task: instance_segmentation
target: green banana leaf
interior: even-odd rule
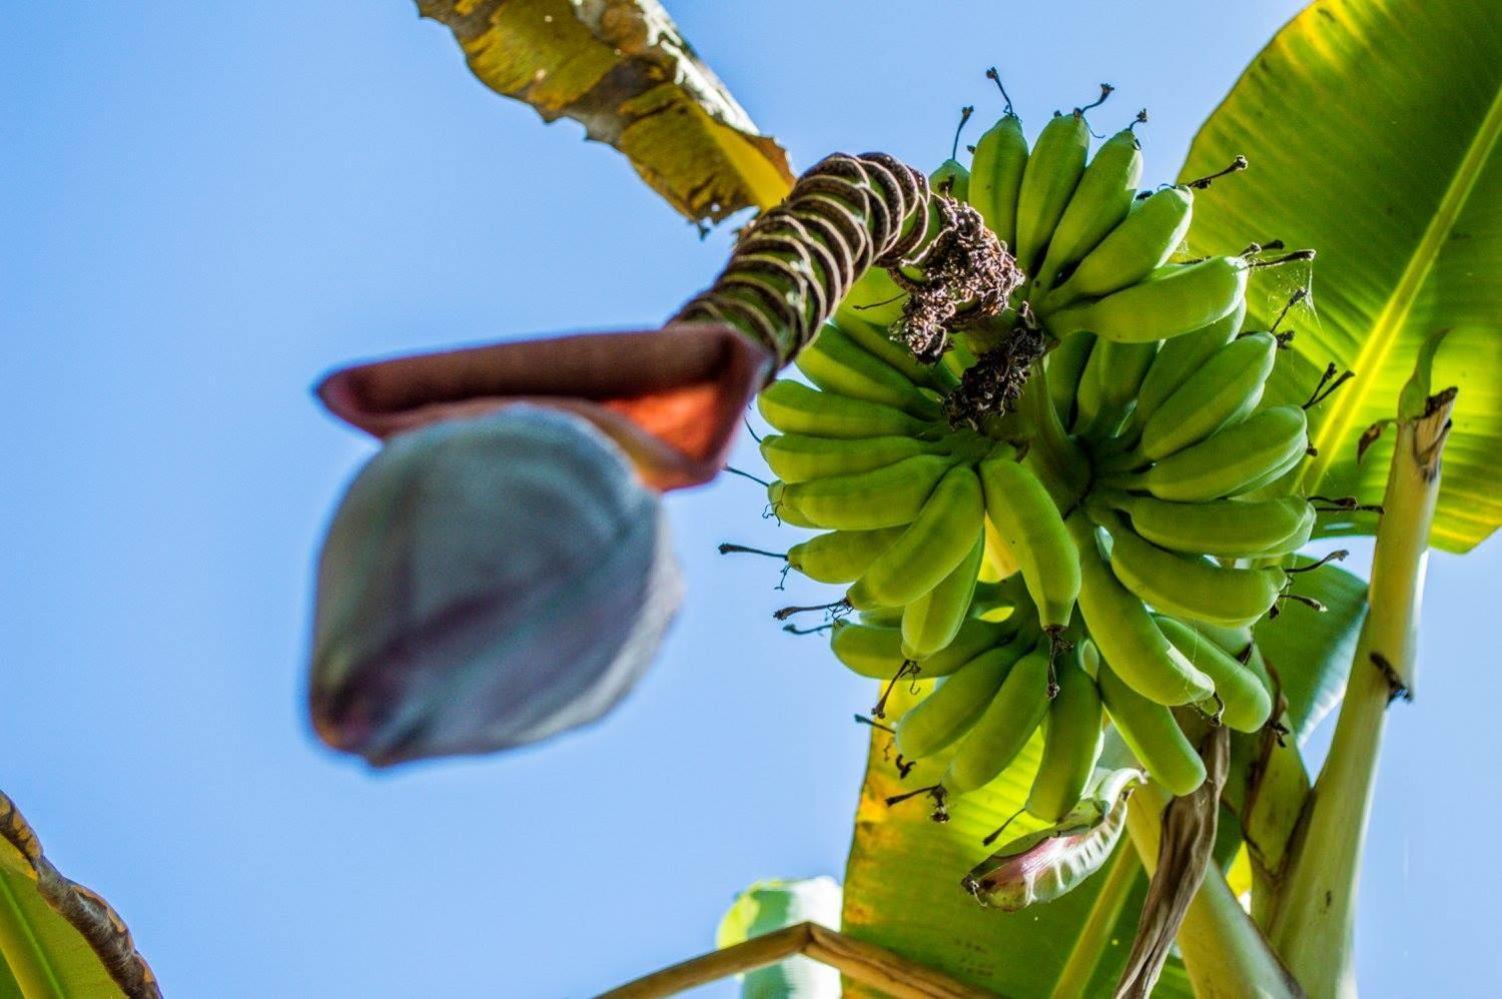
[[[722,919],[716,934],[716,946],[723,949],[776,930],[808,920],[838,930],[841,890],[839,884],[826,876],[805,879],[760,881],[752,885],[739,895]],[[744,999],[837,999],[840,995],[840,974],[837,969],[801,955],[741,975],[741,994]]]
[[[643,179],[678,211],[693,221],[722,219],[748,206],[765,208],[778,203],[794,181],[783,149],[771,138],[758,134],[749,116],[707,66],[700,62],[658,0],[621,0],[606,4],[583,4],[570,0],[417,0],[419,14],[449,26],[475,75],[494,91],[530,104],[548,122],[567,116],[584,124],[588,138],[609,144],[625,155]]]
[[[937,782],[952,755],[947,751],[920,762],[901,778],[889,734],[873,729],[866,772],[856,816],[854,839],[846,871],[842,933],[881,945],[968,982],[1016,999],[1050,994],[1107,877],[1100,872],[1057,901],[1011,913],[983,907],[961,887],[961,879],[996,848],[981,840],[1021,810],[1039,763],[1042,741],[1036,735],[1006,772],[988,786],[949,803],[949,822],[931,821],[932,803],[925,795],[889,806],[885,799]],[[1139,870],[1119,911],[1126,926],[1107,934],[1090,994],[1108,993],[1127,955],[1146,880]],[[1163,997],[1192,996],[1180,964],[1172,962],[1154,995]],[[890,716],[897,717],[932,685],[919,683],[917,693],[901,684],[888,702]],[[1007,839],[1044,827],[1025,813],[1007,825]],[[847,995],[873,995],[857,987],[847,986]]]
[[[1358,441],[1369,426],[1392,417],[1422,341],[1436,330],[1450,330],[1436,361],[1435,385],[1460,387],[1431,542],[1448,551],[1467,552],[1502,523],[1502,327],[1502,3],[1467,0],[1319,0],[1291,21],[1258,56],[1197,135],[1181,175],[1187,179],[1212,173],[1243,152],[1251,169],[1220,181],[1197,197],[1190,241],[1196,253],[1236,253],[1251,243],[1282,239],[1290,247],[1315,247],[1311,309],[1296,310],[1285,323],[1298,331],[1292,345],[1298,363],[1280,364],[1270,396],[1281,402],[1307,400],[1328,361],[1356,372],[1349,384],[1311,412],[1313,444],[1320,452],[1307,463],[1302,482],[1312,494],[1355,495],[1369,504],[1380,501],[1391,449],[1391,431],[1358,462]],[[1252,321],[1270,322],[1303,276],[1295,266],[1265,272],[1249,299]],[[1325,523],[1326,533],[1372,533],[1373,518],[1365,515]]]
[[[0,995],[44,999],[78,996],[160,997],[154,974],[132,943],[131,935],[120,917],[100,896],[61,875],[44,854],[34,831],[8,797],[0,792],[0,960]]]
[[[1277,618],[1265,618],[1253,628],[1257,644],[1270,668],[1276,672],[1288,704],[1288,716],[1294,742],[1301,745],[1323,718],[1338,705],[1345,688],[1350,662],[1366,611],[1366,583],[1351,573],[1332,565],[1295,577],[1293,592],[1318,600],[1326,609],[1322,613],[1292,601],[1283,602]]]

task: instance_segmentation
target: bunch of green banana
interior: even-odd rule
[[[1289,588],[1288,562],[1314,532],[1316,509],[1287,487],[1310,448],[1304,408],[1265,403],[1263,391],[1287,336],[1271,331],[1243,332],[1249,271],[1309,254],[1264,260],[1257,246],[1238,256],[1180,259],[1196,195],[1212,178],[1138,193],[1143,158],[1132,126],[1113,134],[1092,157],[1084,109],[1053,117],[1030,149],[1011,107],[977,142],[968,168],[953,154],[932,177],[937,188],[971,202],[1028,276],[1000,318],[961,336],[939,363],[921,364],[882,329],[902,314],[903,288],[879,270],[858,281],[832,322],[795,362],[806,381],[779,380],[760,393],[757,408],[774,430],[759,445],[776,480],[767,487],[771,510],[782,523],[821,531],[787,549],[787,566],[814,580],[845,587],[830,628],[834,656],[861,677],[940,681],[895,723],[895,743],[907,759],[940,758],[943,793],[960,796],[995,780],[1042,729],[1042,760],[1026,807],[1042,821],[1056,822],[1078,803],[1098,760],[1103,724],[1114,723],[1152,778],[1177,795],[1199,786],[1205,770],[1174,715],[1194,711],[1243,732],[1266,725],[1275,697],[1268,677],[1212,636],[1239,635],[1273,609]],[[945,404],[981,356],[1035,318],[1049,350],[1029,368],[1027,392],[1042,403],[952,427]]]

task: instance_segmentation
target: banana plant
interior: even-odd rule
[[[712,476],[741,403],[790,362],[814,385],[780,382],[760,393],[760,412],[785,436],[763,449],[776,475],[768,500],[788,522],[871,535],[870,545],[788,552],[789,566],[850,588],[832,607],[863,618],[834,624],[836,654],[858,672],[900,664],[882,689],[845,883],[842,935],[968,988],[1013,995],[1349,993],[1354,886],[1386,707],[1414,690],[1413,638],[1427,546],[1468,551],[1502,524],[1492,451],[1501,437],[1495,267],[1502,101],[1502,14],[1477,5],[1389,0],[1361,5],[1315,2],[1257,57],[1196,138],[1177,184],[1137,199],[1137,139],[1127,128],[1089,160],[1088,106],[1054,118],[1029,150],[1011,110],[978,142],[971,168],[947,162],[930,182],[888,157],[830,158],[791,189],[732,156],[763,215],[745,231],[724,274],[661,332],[584,343],[591,379],[553,372],[543,394],[605,428],[655,489]],[[340,373],[324,389],[334,411],[382,436],[538,394],[515,347],[480,358],[421,358]],[[1098,682],[1113,726],[1103,746],[1087,740],[1063,801],[1083,800],[1091,767],[1145,767],[1149,781],[1096,804],[1092,819],[1042,809],[1037,788],[1064,752],[1049,702],[1077,673]],[[1301,517],[1286,548],[1189,547],[1223,565],[1164,551],[1188,515],[1150,505],[1212,503],[1243,492],[1270,518]],[[433,3],[487,83],[552,115],[576,104],[521,85],[511,67],[534,26]],[[942,659],[958,625],[929,595],[951,580],[965,607],[983,600],[1013,620],[987,674]],[[933,736],[911,760],[936,677],[961,666],[996,699],[970,719],[987,737]],[[600,382],[598,357],[681,356],[712,335],[738,362],[692,365],[654,384]],[[798,472],[801,462],[834,462],[852,476],[877,467],[878,440],[902,439],[876,509]],[[1333,566],[1290,582],[1324,563],[1290,556],[1309,538],[1376,536],[1371,586]],[[693,389],[714,400],[697,441],[643,403]],[[1323,715],[1339,708],[1335,747],[1313,778],[1298,748]],[[1208,463],[1185,446],[1223,431],[1222,452],[1261,454],[1255,473]],[[953,514],[925,516],[933,495],[949,509],[984,510],[986,529],[940,545]],[[811,930],[755,952],[771,961],[807,947]],[[1231,399],[1209,374],[1222,369],[1250,382]],[[797,434],[858,440],[799,453]],[[1138,260],[1142,234],[1162,231],[1161,253]],[[664,972],[621,994],[664,994]],[[598,30],[581,7],[557,3],[557,14]],[[1174,672],[1151,677],[1141,641]],[[959,440],[945,426],[999,443],[989,451]],[[1248,165],[1257,168],[1196,199],[1209,183]],[[1234,651],[1261,689],[1220,661]],[[713,157],[699,164],[705,185],[726,163]],[[1118,634],[1123,612],[1138,644]],[[881,986],[855,975],[850,991]],[[1409,110],[1393,121],[1393,93]]]

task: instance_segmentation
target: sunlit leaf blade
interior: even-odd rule
[[[1502,308],[1502,4],[1470,0],[1321,0],[1296,17],[1259,55],[1197,136],[1182,174],[1186,178],[1212,173],[1239,152],[1249,156],[1251,170],[1220,182],[1197,197],[1190,240],[1197,252],[1237,252],[1253,241],[1284,240],[1289,246],[1315,247],[1314,314],[1297,310],[1291,317],[1297,363],[1281,364],[1273,397],[1303,403],[1328,361],[1356,371],[1355,379],[1311,413],[1317,455],[1308,462],[1303,482],[1311,492],[1380,499],[1391,452],[1391,431],[1357,465],[1356,442],[1368,425],[1393,417],[1420,344],[1436,329],[1451,329],[1436,361],[1434,385],[1460,387],[1432,542],[1446,550],[1468,551],[1502,522]],[[1252,322],[1268,322],[1278,311],[1295,279],[1288,277],[1261,282],[1250,298]],[[1325,520],[1325,533],[1371,533],[1373,519]]]
[[[0,959],[0,995],[44,999],[68,996],[106,997],[110,996],[157,997],[161,994],[151,969],[135,948],[128,930],[116,912],[97,894],[63,876],[46,857],[35,833],[8,797],[0,792]]]
[[[758,134],[752,121],[710,69],[698,60],[658,0],[417,0],[419,12],[450,27],[476,77],[497,92],[530,103],[547,122],[566,116],[582,123],[589,138],[604,142],[623,152],[644,180],[676,209],[692,220],[719,220],[747,206],[765,208],[778,202],[793,183],[785,152],[772,139]]]
[[[961,887],[961,879],[994,849],[981,840],[1013,816],[1024,804],[1041,755],[1041,740],[1035,736],[1011,767],[993,783],[949,804],[950,822],[941,824],[930,821],[930,804],[925,797],[888,806],[885,799],[939,780],[951,754],[943,752],[918,764],[905,779],[899,779],[888,735],[877,730],[873,734],[846,874],[842,931],[853,937],[874,942],[968,982],[1016,999],[1049,996],[1106,877],[1097,874],[1055,901],[1012,913],[982,907]],[[1121,911],[1123,927],[1111,936],[1092,981],[1107,993],[1126,956],[1146,880],[1140,875]],[[1154,995],[1162,997],[1192,996],[1181,970],[1171,963]],[[1009,838],[1042,828],[1044,824],[1023,814],[1006,829]],[[895,717],[916,699],[901,685],[889,704],[889,716]],[[872,996],[868,990],[847,986],[847,995]]]
[[[722,919],[716,934],[716,946],[722,949],[770,932],[807,921],[812,921],[836,930],[839,926],[841,891],[839,884],[828,876],[807,879],[762,881],[754,884],[740,894]],[[787,996],[802,999],[837,999],[840,995],[840,974],[836,968],[801,955],[746,973],[742,978],[742,996],[748,999],[782,999]]]
[[[1327,566],[1295,577],[1294,592],[1315,599],[1326,608],[1322,613],[1292,601],[1284,601],[1277,617],[1260,621],[1254,630],[1257,645],[1268,665],[1277,673],[1283,695],[1287,698],[1289,719],[1296,742],[1302,743],[1316,726],[1338,704],[1344,690],[1351,658],[1366,609],[1366,582],[1335,566]]]

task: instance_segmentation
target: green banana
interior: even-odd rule
[[[1055,634],[1069,624],[1080,589],[1080,559],[1057,507],[1040,480],[1030,469],[1008,457],[999,456],[982,461],[978,469],[983,489],[986,515],[1015,558],[1028,591],[1036,605],[1039,619],[1045,630]]]
[[[891,606],[906,605],[934,588],[959,565],[976,546],[985,509],[980,481],[969,467],[961,465],[952,468],[943,476],[905,532],[875,559],[850,590],[849,598],[855,606],[875,604]]]
[[[942,406],[937,399],[924,395],[908,377],[868,352],[834,325],[826,325],[811,344],[798,355],[795,365],[820,389],[850,398],[880,404],[904,411],[920,419],[931,421],[942,417]]]
[[[1189,376],[1200,368],[1211,355],[1234,338],[1244,322],[1247,308],[1244,296],[1230,313],[1202,328],[1164,342],[1139,389],[1132,421],[1140,428],[1157,409]]]
[[[1113,434],[1134,402],[1138,389],[1160,346],[1156,341],[1141,343],[1123,343],[1102,339],[1096,344],[1081,380],[1079,391],[1080,422],[1076,432],[1096,441]]]
[[[906,347],[888,337],[884,326],[879,328],[870,321],[850,314],[850,310],[842,306],[837,326],[851,341],[902,374],[916,385],[947,391],[958,385],[959,381],[952,373],[937,365],[926,365],[916,360]],[[866,273],[880,272],[880,268],[873,268]],[[902,312],[898,305],[898,318]]]
[[[1048,243],[1047,251],[1034,283],[1035,288],[1046,290],[1053,286],[1055,277],[1065,268],[1077,262],[1093,249],[1128,215],[1136,195],[1143,165],[1140,145],[1131,128],[1120,131],[1103,143],[1083,173]]]
[[[1101,665],[1097,677],[1105,708],[1124,741],[1154,780],[1176,796],[1187,795],[1200,786],[1206,775],[1203,761],[1185,736],[1168,708],[1154,702],[1136,692],[1111,667],[1108,656]]]
[[[1148,459],[1158,460],[1200,441],[1221,428],[1250,414],[1262,397],[1264,385],[1273,368],[1279,341],[1270,333],[1259,332],[1237,338],[1212,354],[1157,410],[1143,425],[1137,450]]]
[[[886,270],[880,267],[869,267],[861,277],[856,280],[842,301],[836,315],[838,323],[843,327],[849,320],[863,322],[884,329],[901,318],[908,293],[893,280]]]
[[[788,564],[795,570],[818,582],[838,584],[848,584],[859,578],[878,555],[889,547],[903,533],[903,526],[867,531],[834,531],[820,534],[791,546],[786,554]]]
[[[970,551],[950,573],[928,591],[905,606],[901,625],[903,654],[906,658],[922,659],[942,650],[953,641],[969,615],[984,551],[984,536],[978,528]]]
[[[1043,256],[1044,251],[1084,171],[1089,147],[1089,129],[1082,113],[1057,114],[1042,130],[1024,169],[1017,199],[1015,257],[1024,274],[1031,275]]]
[[[766,421],[779,431],[837,438],[860,438],[884,436],[919,436],[931,430],[931,424],[896,408],[815,389],[796,381],[784,379],[773,383],[759,394],[757,400],[758,411]]]
[[[998,239],[1010,249],[1016,245],[1016,217],[1018,197],[1029,154],[1020,119],[1008,110],[999,121],[984,133],[976,143],[972,159],[968,199]]]
[[[998,647],[1020,632],[1015,622],[992,623],[971,619],[965,621],[951,642],[944,648],[929,656],[912,655],[905,646],[900,628],[900,617],[876,618],[863,611],[860,623],[842,619],[833,623],[830,636],[831,648],[837,659],[857,674],[876,679],[890,679],[904,662],[916,662],[919,668],[918,679],[928,679],[953,674],[983,652]]]
[[[953,463],[950,458],[933,455],[917,455],[871,471],[788,484],[774,483],[768,495],[775,509],[784,504],[791,506],[796,513],[817,526],[845,530],[867,530],[909,524],[918,516],[930,494]]]
[[[1085,670],[1080,660],[1083,650],[1080,643],[1056,666],[1058,689],[1048,709],[1042,758],[1027,801],[1027,812],[1046,822],[1056,822],[1079,802],[1090,779],[1102,747],[1102,705],[1095,681]]]
[[[1235,495],[1285,473],[1302,459],[1308,444],[1306,415],[1300,407],[1289,405],[1263,409],[1241,422],[1225,428],[1201,442],[1165,458],[1146,471],[1104,477],[1103,484],[1132,490],[1144,490],[1163,500],[1197,502]]]
[[[1101,522],[1113,540],[1109,564],[1116,578],[1139,599],[1170,615],[1234,627],[1251,624],[1262,617],[1273,605],[1287,579],[1282,569],[1275,567],[1253,569],[1225,567],[1202,556],[1183,555],[1154,546],[1126,526],[1117,515],[1101,516]]]
[[[1230,313],[1244,297],[1249,267],[1243,258],[1220,256],[1184,264],[1164,265],[1140,282],[1093,301],[1073,305],[1043,316],[1049,331],[1059,338],[1078,332],[1091,332],[1103,339],[1127,343],[1140,343],[1173,338],[1199,329]]]
[[[1094,526],[1078,512],[1067,521],[1080,553],[1082,576],[1079,605],[1085,623],[1101,655],[1134,690],[1158,704],[1175,705],[1199,701],[1213,693],[1213,681],[1173,647],[1154,624],[1141,600],[1121,585],[1101,555]]]
[[[796,527],[815,528],[821,526],[816,524],[790,503],[785,497],[786,483],[774,480],[767,487],[768,504],[774,517],[782,524]]]
[[[942,682],[925,698],[902,715],[895,728],[895,739],[898,749],[909,758],[920,759],[942,750],[966,733],[985,711],[1015,663],[1031,648],[1031,644],[1018,641],[979,654]]]
[[[1050,396],[1061,424],[1067,428],[1074,422],[1075,416],[1076,395],[1082,386],[1084,373],[1088,366],[1088,360],[1096,343],[1093,334],[1081,333],[1064,338],[1047,356],[1045,374]]]
[[[1050,702],[1048,692],[1050,669],[1048,652],[1036,649],[1015,663],[982,715],[973,724],[965,735],[940,782],[949,794],[962,795],[984,786],[999,775],[1024,747],[1047,713]]]
[[[1187,235],[1192,215],[1193,193],[1185,187],[1173,187],[1158,191],[1135,204],[1128,215],[1087,254],[1065,281],[1043,297],[1041,312],[1045,313],[1083,299],[1103,296],[1138,283],[1166,263]]]
[[[1314,524],[1314,509],[1305,500],[1293,497],[1257,502],[1231,499],[1189,503],[1178,503],[1113,491],[1100,492],[1098,500],[1127,515],[1136,534],[1158,546],[1185,554],[1232,558],[1289,554],[1306,544]]]
[[[906,659],[901,653],[901,635],[898,628],[852,622],[844,619],[834,621],[831,629],[830,642],[831,651],[840,662],[859,675],[876,679],[890,679]]]
[[[797,434],[768,434],[762,440],[758,448],[768,466],[782,481],[792,483],[832,476],[853,474],[876,469],[916,455],[937,453],[939,449],[935,443],[912,437],[888,436],[865,438],[828,438]]]
[[[1165,636],[1187,658],[1211,677],[1215,684],[1215,695],[1221,706],[1221,720],[1232,729],[1245,732],[1255,732],[1265,724],[1271,714],[1272,703],[1269,691],[1251,671],[1192,628],[1170,617],[1158,616],[1154,619]]]

